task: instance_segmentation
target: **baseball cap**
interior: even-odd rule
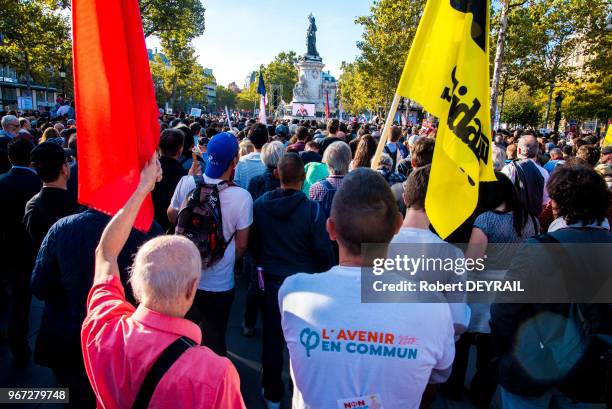
[[[236,140],[236,137],[228,132],[223,132],[213,136],[208,143],[207,148],[208,158],[205,171],[206,176],[213,178],[219,178],[227,169],[229,165],[236,156],[238,152],[238,144]]]
[[[288,135],[289,133],[289,129],[286,125],[282,124],[280,124],[276,127],[275,132],[278,135],[282,134],[283,135]]]
[[[607,155],[608,154],[612,154],[612,145],[608,145],[601,148],[601,154]]]

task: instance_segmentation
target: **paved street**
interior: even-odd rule
[[[241,331],[242,314],[244,310],[244,302],[246,293],[244,280],[240,277],[237,281],[236,301],[233,305],[228,333],[228,339],[229,357],[234,363],[240,375],[242,393],[248,409],[266,409],[260,397],[260,381],[261,327],[258,327],[258,335],[252,338],[246,338],[242,336]],[[0,344],[0,387],[57,387],[53,373],[47,368],[32,364],[22,369],[16,369],[12,367],[8,344],[5,342]],[[33,347],[39,325],[43,304],[34,298],[32,305],[30,332],[30,342]],[[439,399],[432,405],[432,409],[469,409],[473,407],[465,402],[451,402]],[[18,405],[2,405],[2,408],[30,409],[39,408],[50,409],[63,408],[59,404],[20,404]],[[290,391],[287,392],[284,408],[290,408]],[[284,374],[286,385],[289,378],[288,368]],[[2,316],[2,328],[4,328],[6,317]]]

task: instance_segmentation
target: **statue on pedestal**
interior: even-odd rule
[[[310,25],[307,31],[307,52],[306,56],[319,57],[319,55],[316,49],[316,33],[317,29],[314,16],[311,13],[308,17],[310,22]]]

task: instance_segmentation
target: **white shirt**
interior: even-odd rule
[[[244,229],[250,226],[253,220],[252,211],[253,202],[250,194],[245,190],[236,186],[231,186],[220,191],[220,199],[224,237],[227,242],[235,231]],[[210,268],[202,270],[199,289],[208,291],[219,292],[231,290],[234,286],[235,240],[235,236],[229,244],[222,258]],[[193,176],[183,176],[177,185],[170,204],[173,209],[179,210],[186,197],[197,186]],[[209,184],[220,184],[221,179],[210,178],[204,174],[204,181]]]
[[[401,251],[401,244],[434,244],[431,246],[423,248],[424,255],[428,257],[438,257],[443,259],[448,257],[455,258],[464,258],[463,252],[460,249],[445,241],[429,230],[416,228],[401,227],[399,232],[393,237],[389,251],[389,257],[391,258],[399,251]],[[449,303],[454,324],[460,327],[466,329],[469,325],[471,314],[469,306],[465,303]],[[466,274],[459,274],[449,271],[430,271],[429,274],[435,274],[435,276],[428,275],[427,281],[432,282],[438,281],[451,284],[466,281]]]
[[[528,159],[534,163],[544,179],[543,197],[542,201],[542,205],[546,205],[549,201],[549,196],[546,187],[547,182],[549,178],[549,174],[548,171],[538,164],[536,160],[532,159]],[[503,173],[514,183],[516,176],[516,167],[511,163],[509,163],[503,167],[501,171]]]
[[[432,370],[443,371],[450,367],[454,358],[454,332],[448,304],[406,303],[361,303],[361,269],[357,267],[334,266],[330,271],[319,274],[297,274],[287,278],[279,290],[279,304],[284,335],[290,355],[291,373],[294,385],[293,408],[333,409],[345,407],[343,403],[364,400],[373,408],[372,397],[385,409],[418,409],[424,389],[431,378],[442,383],[447,376],[432,377]]]
[[[70,110],[70,106],[68,105],[63,105],[58,108],[57,113],[58,116],[62,116],[66,115],[69,110]]]

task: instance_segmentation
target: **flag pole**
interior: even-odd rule
[[[376,170],[378,166],[377,166],[388,138],[389,133],[393,124],[393,120],[397,111],[401,97],[400,95],[396,93],[393,100],[384,125],[376,151],[372,159],[371,164],[371,169]]]

